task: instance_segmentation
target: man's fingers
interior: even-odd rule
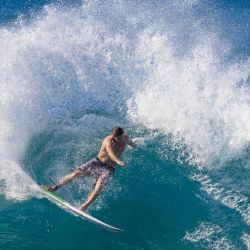
[[[120,165],[123,167],[125,167],[127,165],[123,162],[122,161]]]
[[[126,165],[125,163],[121,161],[117,161],[117,164],[123,167],[127,166]]]

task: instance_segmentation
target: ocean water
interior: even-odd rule
[[[0,250],[61,249],[110,250],[240,249],[245,250],[250,249],[250,63],[250,1],[212,1],[200,0],[136,1],[110,0],[104,1],[0,0],[0,212]],[[48,201],[40,192],[37,183],[49,184],[49,177],[57,181],[78,166],[96,155],[103,139],[116,124],[122,126],[138,145],[137,150],[127,149],[122,158],[127,164],[126,168],[117,167],[116,172],[109,184],[87,212],[126,231],[120,233],[109,232],[78,217]],[[78,180],[58,191],[59,195],[76,206],[80,206],[91,189],[93,180],[87,178]]]

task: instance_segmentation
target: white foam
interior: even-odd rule
[[[242,239],[244,242],[247,249],[248,250],[250,249],[250,235],[246,233],[244,233],[241,238],[242,238]]]
[[[22,171],[20,165],[17,163],[13,161],[9,161],[5,160],[0,162],[1,167],[0,170],[0,180],[5,182],[4,183],[4,192],[6,196],[7,197],[16,200],[21,200],[26,199],[29,197],[31,197],[39,192],[39,188],[37,184],[26,174]]]
[[[237,249],[228,238],[222,228],[210,222],[200,222],[199,224],[193,232],[186,232],[184,239],[189,241],[205,249],[219,249],[217,250],[224,249],[231,249]]]
[[[145,67],[145,82],[137,91],[128,103],[130,118],[152,129],[159,129],[174,136],[176,141],[183,140],[189,148],[190,160],[193,163],[211,167],[220,166],[226,161],[236,156],[250,143],[250,124],[249,89],[247,84],[250,67],[249,61],[234,65],[222,65],[221,59],[227,48],[218,51],[218,47],[223,47],[216,35],[210,34],[199,40],[187,54],[177,57],[175,53],[178,49],[169,39],[168,35],[148,29],[143,31],[140,35],[137,50],[138,61]]]
[[[249,198],[244,195],[239,193],[227,186],[226,187],[218,183],[212,181],[212,180],[208,175],[202,174],[194,174],[191,178],[201,183],[201,189],[208,193],[208,194],[216,200],[230,208],[233,209],[239,213],[248,225],[250,225],[250,203]]]

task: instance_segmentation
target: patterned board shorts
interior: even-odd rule
[[[96,157],[87,162],[81,166],[77,168],[83,175],[95,176],[96,177],[101,177],[106,180],[107,180],[114,174],[115,170],[115,168],[108,165],[104,163],[98,158]]]

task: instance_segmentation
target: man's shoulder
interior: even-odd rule
[[[126,133],[125,135],[124,133],[123,138],[125,141],[126,142],[130,141],[129,140],[129,137]]]
[[[112,135],[109,135],[105,137],[103,141],[104,144],[111,142],[112,138]]]

